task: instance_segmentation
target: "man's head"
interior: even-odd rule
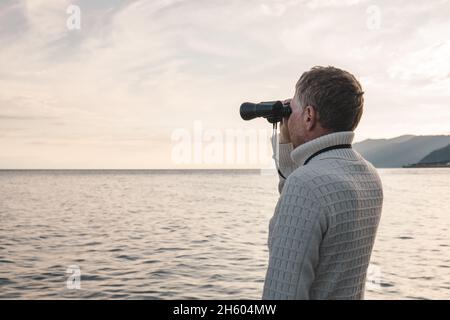
[[[304,73],[296,84],[295,94],[291,102],[292,113],[287,122],[290,138],[295,147],[316,138],[329,133],[343,131],[352,131],[357,127],[363,111],[363,92],[360,84],[353,75],[346,71],[332,67],[323,67],[317,66]]]

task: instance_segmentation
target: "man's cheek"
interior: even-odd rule
[[[288,123],[289,127],[293,128],[293,129],[298,125],[299,117],[298,113],[292,113],[290,117],[289,118]]]
[[[288,127],[290,135],[294,134],[297,130],[297,128],[298,124],[296,122],[294,117],[290,117],[288,123]]]

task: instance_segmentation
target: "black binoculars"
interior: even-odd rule
[[[262,117],[267,119],[269,123],[274,123],[281,122],[282,118],[289,117],[292,112],[292,110],[289,103],[284,104],[280,101],[271,101],[269,102],[251,103],[247,102],[243,103],[240,107],[240,115],[243,120],[251,120],[255,118]]]

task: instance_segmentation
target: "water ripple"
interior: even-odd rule
[[[191,173],[152,174],[131,172],[51,173],[45,171],[40,173],[0,173],[0,284],[0,298],[11,299],[29,298],[34,299],[57,298],[80,299],[260,299],[267,265],[267,227],[278,197],[276,177],[253,174],[226,173],[220,174]],[[379,268],[381,282],[378,288],[367,288],[366,298],[385,299],[448,298],[450,283],[441,279],[450,279],[449,218],[449,171],[430,171],[426,174],[409,171],[381,170],[385,193],[384,211],[371,262]],[[80,271],[81,290],[66,289],[67,279],[78,266]]]

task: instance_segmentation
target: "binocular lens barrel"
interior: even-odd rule
[[[278,122],[284,117],[288,117],[292,111],[289,105],[285,105],[280,101],[269,101],[271,102],[251,103],[247,102],[242,104],[240,108],[240,115],[243,120],[251,120],[255,118],[261,117],[266,118],[269,122],[273,123]]]

